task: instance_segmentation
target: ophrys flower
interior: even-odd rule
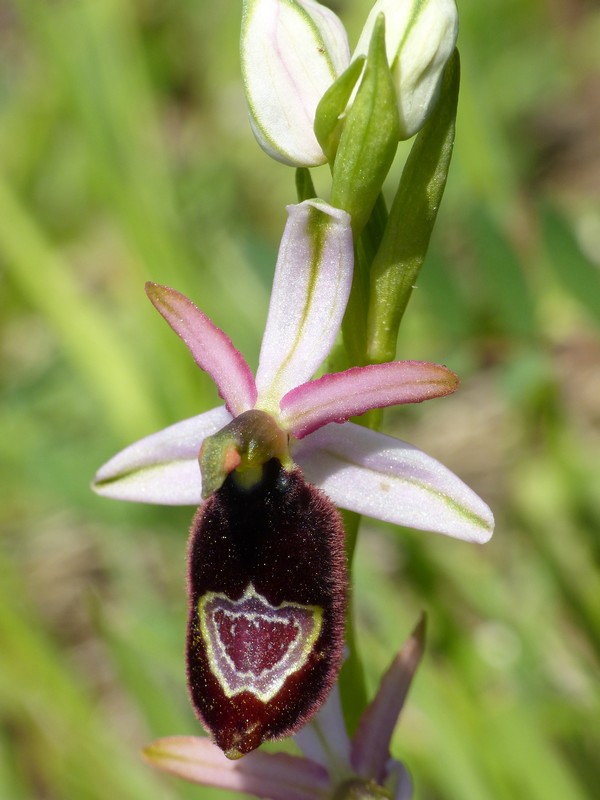
[[[221,748],[232,758],[251,751],[265,739],[291,734],[315,713],[333,685],[342,656],[346,583],[342,527],[335,505],[392,522],[481,542],[490,537],[493,523],[489,508],[448,469],[410,445],[347,421],[369,409],[425,400],[455,391],[457,376],[442,365],[410,361],[364,366],[310,380],[332,349],[340,327],[351,287],[353,250],[349,215],[313,199],[289,208],[289,217],[280,248],[268,318],[255,380],[245,359],[226,336],[191,301],[171,288],[147,284],[149,299],[186,344],[197,364],[213,378],[226,405],[172,426],[127,448],[99,470],[94,486],[97,492],[114,498],[171,504],[200,504],[190,539],[190,610],[188,634],[188,673],[193,704]]]

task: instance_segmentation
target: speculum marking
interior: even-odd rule
[[[198,604],[200,628],[211,669],[226,696],[230,697],[248,691],[266,704],[281,690],[288,677],[301,670],[310,655],[321,630],[323,611],[320,607],[284,602],[279,606],[273,606],[249,583],[241,598],[234,600],[221,593],[208,592],[201,597]]]

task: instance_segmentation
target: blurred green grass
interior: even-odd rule
[[[239,4],[148,0],[4,0],[0,16],[0,798],[72,800],[224,797],[223,793],[190,787],[152,773],[139,759],[138,749],[155,736],[200,732],[187,703],[183,677],[185,542],[191,509],[154,509],[100,500],[87,489],[95,469],[119,448],[145,433],[211,406],[216,392],[144,299],[143,280],[170,283],[197,300],[255,364],[285,204],[293,201],[293,173],[261,155],[247,125],[237,61]],[[599,752],[600,556],[600,335],[600,10],[584,0],[462,0],[460,46],[464,70],[456,155],[430,254],[401,333],[399,357],[438,359],[460,372],[464,386],[453,398],[388,414],[385,428],[433,453],[473,485],[493,506],[498,522],[495,538],[483,548],[367,522],[359,548],[355,599],[371,689],[423,607],[429,611],[429,648],[397,733],[395,753],[412,767],[419,800],[576,800],[594,796],[600,783]],[[355,0],[335,6],[356,36],[366,3]]]

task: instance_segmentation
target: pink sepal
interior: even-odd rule
[[[299,730],[294,736],[294,740],[301,750],[305,757],[317,763],[339,766],[349,764],[351,744],[347,732],[342,710],[339,687],[336,683],[327,699],[317,714],[310,723]]]
[[[340,423],[374,408],[381,408],[397,404],[414,403],[450,394],[458,387],[459,381],[455,373],[441,365],[416,361],[401,361],[352,368],[340,373],[328,374],[316,380],[308,382],[289,391],[280,401],[281,419],[285,428],[297,438],[302,438],[330,422]]]
[[[425,642],[425,620],[423,616],[409,638],[394,659],[382,679],[376,696],[363,713],[353,738],[350,760],[355,772],[380,784],[384,783],[387,777],[390,757],[389,745],[413,677],[424,652]]]
[[[185,296],[171,288],[148,282],[146,286],[146,293],[155,307],[186,345],[198,366],[212,378],[230,413],[234,416],[254,407],[257,395],[255,382],[251,371],[243,356],[235,347],[227,335],[221,330]]]
[[[144,756],[149,763],[156,767],[193,783],[220,788],[235,792],[245,793],[272,800],[326,800],[329,796],[329,779],[327,771],[324,767],[310,760],[281,753],[276,754],[255,751],[236,761],[228,760],[219,748],[206,738],[186,736],[175,736],[157,740],[144,749]]]

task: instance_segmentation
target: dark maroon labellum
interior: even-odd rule
[[[241,488],[233,472],[199,509],[192,525],[189,554],[189,594],[190,604],[187,645],[188,680],[192,702],[200,718],[227,756],[234,759],[258,747],[263,741],[293,734],[318,710],[336,679],[343,653],[347,580],[342,522],[336,509],[323,493],[305,482],[299,468],[287,472],[275,457],[264,465],[262,478],[250,489]]]

